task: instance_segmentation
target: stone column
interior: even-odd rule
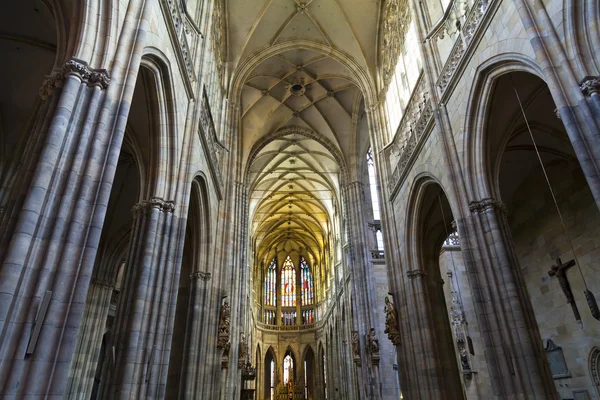
[[[71,358],[74,350],[78,326],[82,315],[104,215],[95,211],[108,204],[108,196],[99,200],[99,187],[111,187],[102,180],[111,159],[107,159],[113,130],[97,128],[110,79],[106,71],[90,69],[85,61],[72,59],[51,75],[40,91],[43,101],[30,133],[30,139],[22,156],[18,174],[11,185],[0,223],[0,304],[0,397],[31,395],[40,396],[63,395],[66,389]],[[37,346],[26,355],[35,322],[41,325]],[[51,291],[47,314],[36,319],[43,297]]]
[[[75,352],[72,362],[67,393],[67,397],[72,398],[90,398],[92,391],[101,349],[103,336],[105,333],[105,325],[108,315],[110,307],[110,302],[114,291],[114,287],[111,283],[95,280],[91,283],[85,308],[84,317],[80,326]],[[110,359],[106,359],[109,363],[114,361]]]
[[[469,274],[475,274],[468,279],[472,282],[472,287],[478,320],[482,329],[482,337],[492,385],[492,397],[497,398],[533,398],[556,399],[556,392],[547,360],[542,347],[542,342],[512,243],[504,205],[496,200],[489,198],[471,202],[469,207],[472,214],[469,221],[457,221],[459,232],[470,232],[470,241],[461,241],[465,260]],[[464,248],[475,244],[474,248]]]
[[[590,100],[592,104],[592,113],[597,121],[600,121],[600,76],[589,76],[584,78],[580,84],[580,88],[585,97]]]
[[[447,318],[445,314],[441,315],[434,315],[430,292],[433,286],[440,284],[432,281],[433,277],[424,270],[417,268],[406,272],[407,283],[405,288],[408,298],[412,300],[408,302],[408,313],[411,317],[410,329],[413,334],[403,340],[403,346],[407,346],[411,349],[416,362],[412,376],[417,381],[403,387],[403,394],[408,398],[433,399],[462,398],[462,388],[459,376],[447,370],[448,360],[442,360],[438,347],[438,333],[435,328],[436,324],[434,318]],[[450,362],[455,366],[456,362],[453,358]],[[451,380],[454,374],[457,381]]]
[[[105,369],[106,383],[101,390],[101,398],[121,399],[138,398],[162,398],[165,394],[170,345],[174,312],[169,312],[177,296],[177,279],[180,274],[175,274],[172,260],[173,244],[170,236],[175,232],[173,218],[174,206],[173,202],[154,197],[133,206],[134,220],[131,236],[129,254],[125,268],[125,274],[115,321],[112,344],[115,346],[116,358],[112,372]]]
[[[187,343],[184,349],[184,359],[181,372],[182,380],[179,389],[179,397],[184,398],[196,398],[201,399],[211,394],[204,392],[204,381],[211,378],[215,370],[220,370],[220,364],[215,365],[210,361],[215,358],[216,344],[208,339],[211,332],[218,332],[218,313],[211,312],[211,293],[210,286],[211,274],[203,271],[197,271],[191,275],[190,309],[188,315],[186,338]]]
[[[365,232],[367,224],[364,214],[364,185],[360,182],[356,181],[346,185],[341,189],[344,201],[344,213],[348,232],[347,263],[349,271],[352,277],[351,281],[353,286],[355,328],[363,336],[371,326],[376,325],[372,311],[374,303],[372,297],[373,291],[369,288],[373,288],[372,277],[368,269],[369,262],[366,254],[367,243]],[[358,398],[368,398],[368,388],[364,385],[371,381],[371,365],[366,346],[361,346],[360,352],[362,361],[359,373],[358,385],[354,386],[359,388]],[[375,399],[380,399],[379,385],[377,383],[375,393]],[[355,398],[354,390],[351,390],[349,398]]]

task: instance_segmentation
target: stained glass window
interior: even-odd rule
[[[296,323],[296,318],[297,314],[296,311],[285,311],[283,312],[282,313],[282,325],[287,326],[295,325]]]
[[[304,325],[314,324],[314,310],[310,309],[312,310],[303,310],[302,313],[302,321]]]
[[[270,306],[276,306],[276,274],[277,264],[275,259],[273,259],[269,266],[267,270],[265,281],[265,305]]]
[[[314,289],[313,276],[309,267],[306,261],[303,257],[300,257],[301,280],[302,296],[302,306],[310,305],[314,304]]]
[[[271,325],[275,325],[275,311],[271,310],[265,310],[264,313],[264,323]]]
[[[287,257],[282,267],[281,272],[282,303],[280,304],[284,307],[296,307],[296,274],[295,267],[289,255]]]

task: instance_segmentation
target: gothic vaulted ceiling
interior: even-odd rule
[[[252,234],[258,258],[267,257],[266,252],[296,249],[311,254],[318,260],[323,253],[339,206],[340,180],[350,156],[356,152],[358,122],[365,108],[357,69],[372,81],[377,62],[377,31],[380,2],[376,0],[229,0],[227,4],[228,33],[228,56],[234,72],[233,81],[240,80],[232,95],[240,100],[241,130],[246,178],[251,190],[250,212]]]

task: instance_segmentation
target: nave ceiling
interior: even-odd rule
[[[255,260],[265,260],[277,252],[295,250],[311,256],[317,264],[340,233],[335,221],[340,211],[340,186],[347,162],[358,150],[360,120],[364,117],[365,103],[362,90],[366,81],[373,82],[377,63],[377,37],[380,2],[373,0],[262,0],[258,1],[228,0],[227,5],[228,49],[229,61],[233,71],[233,96],[239,100],[243,163],[250,192],[250,218]],[[362,77],[357,76],[360,69]]]

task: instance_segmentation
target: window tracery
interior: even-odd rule
[[[314,303],[314,289],[313,276],[310,268],[304,257],[300,257],[301,280],[302,300],[302,306],[313,305]]]
[[[281,293],[283,307],[296,307],[296,272],[295,267],[292,261],[290,256],[288,255],[282,267],[281,272],[281,285],[282,295]]]
[[[276,290],[276,281],[277,275],[276,277],[277,264],[276,259],[273,259],[268,268],[266,273],[264,289],[265,291],[265,305],[270,306],[276,306],[276,301],[277,297]]]

